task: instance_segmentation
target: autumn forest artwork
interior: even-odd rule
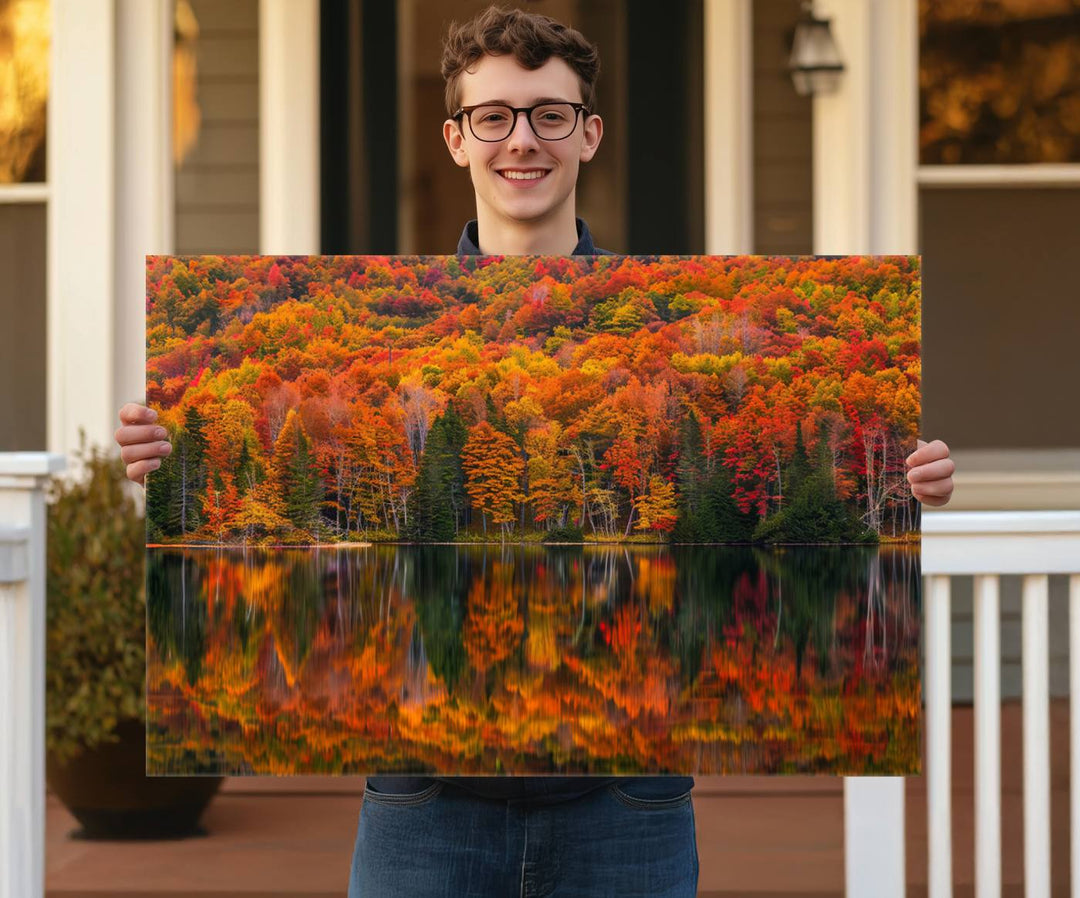
[[[907,485],[904,458],[915,449],[920,415],[920,266],[918,257],[522,256],[149,256],[146,271],[147,400],[168,432],[173,451],[147,479],[147,769],[149,773],[530,775],[787,773],[906,774],[921,770],[919,507]]]

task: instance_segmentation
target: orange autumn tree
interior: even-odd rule
[[[352,419],[341,431],[345,457],[344,480],[348,483],[347,494],[355,528],[362,531],[370,527],[389,527],[399,531],[406,521],[408,498],[414,487],[417,471],[405,434],[383,411],[361,404],[354,407]]]
[[[203,501],[204,527],[208,534],[223,544],[235,525],[241,509],[242,500],[231,473],[216,476],[223,483],[220,489],[215,482],[208,486]]]
[[[524,467],[517,445],[505,434],[496,430],[486,421],[482,421],[473,428],[462,452],[462,462],[466,477],[465,488],[472,502],[484,514],[484,531],[486,535],[486,515],[491,514],[494,523],[500,524],[504,538],[508,531],[508,525],[514,520],[514,503],[524,501],[524,496],[519,487]]]

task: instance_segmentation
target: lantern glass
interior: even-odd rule
[[[833,92],[839,87],[839,75],[843,70],[838,50],[831,34],[829,19],[817,19],[809,14],[796,25],[789,62],[789,69],[797,92],[801,95]]]

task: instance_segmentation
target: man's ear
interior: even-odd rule
[[[464,145],[465,141],[456,121],[452,119],[448,119],[444,122],[443,133],[444,140],[455,163],[461,167],[469,167],[468,153]]]
[[[595,155],[601,140],[603,132],[603,123],[600,115],[590,115],[585,121],[583,125],[584,136],[579,157],[581,162],[588,162]]]

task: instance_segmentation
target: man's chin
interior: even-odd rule
[[[548,220],[557,215],[562,206],[562,202],[555,202],[548,198],[532,197],[528,198],[522,197],[515,200],[493,205],[496,212],[504,217],[520,223],[538,223]]]

